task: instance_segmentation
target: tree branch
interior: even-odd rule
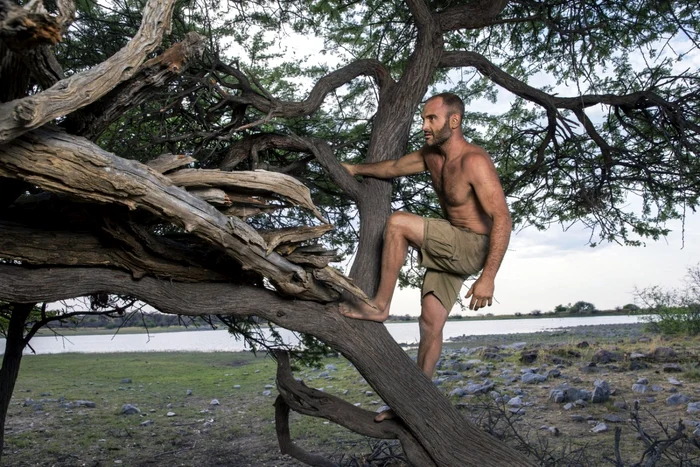
[[[0,105],[0,143],[7,142],[26,132],[39,127],[54,119],[68,114],[95,101],[113,89],[117,84],[130,78],[144,61],[149,53],[153,52],[160,43],[163,33],[169,30],[172,13],[175,4],[175,0],[149,0],[144,10],[140,29],[126,46],[107,60],[89,70],[79,73],[60,81],[50,88],[38,94],[9,102]]]
[[[503,10],[508,4],[510,0],[480,0],[470,2],[466,5],[462,5],[449,8],[442,12],[435,14],[436,19],[439,24],[442,31],[451,31],[459,29],[478,29],[487,27],[495,23],[495,19]]]

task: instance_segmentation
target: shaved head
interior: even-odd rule
[[[464,103],[460,97],[455,94],[451,93],[440,93],[429,98],[426,103],[437,99],[441,99],[443,104],[448,108],[448,115],[453,115],[455,114],[459,117],[460,125],[464,117],[465,108]]]

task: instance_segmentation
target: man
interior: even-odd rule
[[[403,212],[393,213],[385,228],[380,282],[378,290],[370,305],[358,301],[342,302],[339,311],[346,317],[382,322],[386,320],[398,276],[407,254],[409,245],[420,250],[421,265],[427,269],[422,289],[418,364],[427,376],[431,379],[442,349],[442,333],[449,312],[455,303],[464,279],[483,270],[464,298],[470,299],[469,308],[475,310],[492,305],[495,277],[508,246],[512,225],[510,214],[495,167],[488,153],[482,148],[466,141],[461,130],[464,108],[462,100],[454,94],[444,93],[432,97],[426,102],[421,113],[425,144],[420,150],[406,155],[397,160],[355,165],[343,164],[350,174],[380,178],[390,178],[421,173],[428,169],[446,219],[429,219]],[[394,416],[393,411],[385,411],[375,418],[380,421]]]

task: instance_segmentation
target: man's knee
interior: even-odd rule
[[[422,243],[423,219],[419,216],[401,211],[397,211],[390,215],[385,227],[384,234],[385,239],[390,238],[393,236],[399,236],[408,240],[413,245]]]
[[[436,333],[441,332],[446,322],[448,315],[447,311],[433,294],[428,294],[423,299],[421,314],[419,321],[419,324],[421,331],[429,333]]]

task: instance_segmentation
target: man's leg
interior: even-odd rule
[[[421,316],[419,321],[420,331],[420,337],[418,353],[418,365],[431,380],[435,369],[441,354],[442,346],[443,329],[447,319],[448,312],[434,294],[428,293],[422,300]],[[380,422],[384,420],[395,418],[396,414],[390,409],[380,413],[375,417],[375,421]]]
[[[420,337],[417,362],[419,367],[422,369],[429,379],[432,379],[437,362],[441,355],[443,340],[443,331],[448,315],[448,311],[433,293],[429,293],[424,296],[422,300],[422,305],[421,314],[419,322],[420,330]]]
[[[381,275],[377,293],[371,302],[372,306],[356,300],[349,302],[341,302],[339,311],[346,317],[384,322],[388,317],[390,305],[400,270],[405,260],[409,245],[419,249],[423,245],[424,220],[419,216],[403,212],[396,212],[390,216],[384,231],[384,241],[382,254]]]

